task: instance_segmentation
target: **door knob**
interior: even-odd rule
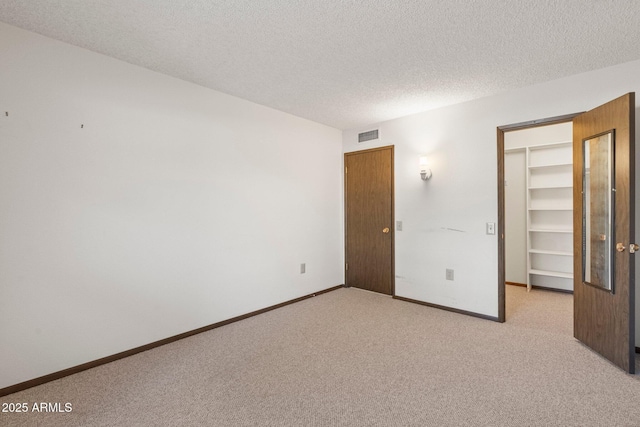
[[[386,228],[383,228],[382,232],[386,234],[389,233],[390,229],[388,227],[384,227]]]
[[[629,252],[633,254],[634,253],[639,251],[640,247],[639,245],[632,243],[629,246]],[[622,243],[617,243],[616,248],[617,251],[619,252],[623,252],[626,248]]]

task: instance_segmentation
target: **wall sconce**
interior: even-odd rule
[[[421,156],[419,161],[420,167],[420,173],[421,179],[425,181],[431,178],[432,174],[431,170],[428,166],[428,160],[426,156]]]

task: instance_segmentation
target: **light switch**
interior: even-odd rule
[[[495,223],[491,222],[487,222],[489,223],[486,223],[486,234],[489,235],[495,235]]]

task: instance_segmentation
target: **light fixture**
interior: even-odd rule
[[[419,161],[420,167],[420,173],[421,179],[425,181],[431,178],[432,174],[431,170],[428,166],[428,160],[426,156],[421,156]]]

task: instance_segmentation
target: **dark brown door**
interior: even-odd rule
[[[634,145],[635,139],[634,130],[635,97],[633,92],[575,117],[573,121],[574,191],[574,336],[579,340],[627,372],[634,373],[635,339],[634,335],[635,317],[634,264],[632,256],[635,251],[634,222]]]
[[[393,255],[394,234],[393,225],[393,146],[355,152],[345,154],[345,241],[346,251],[345,276],[346,286],[352,286],[385,294],[392,295],[394,290]]]

